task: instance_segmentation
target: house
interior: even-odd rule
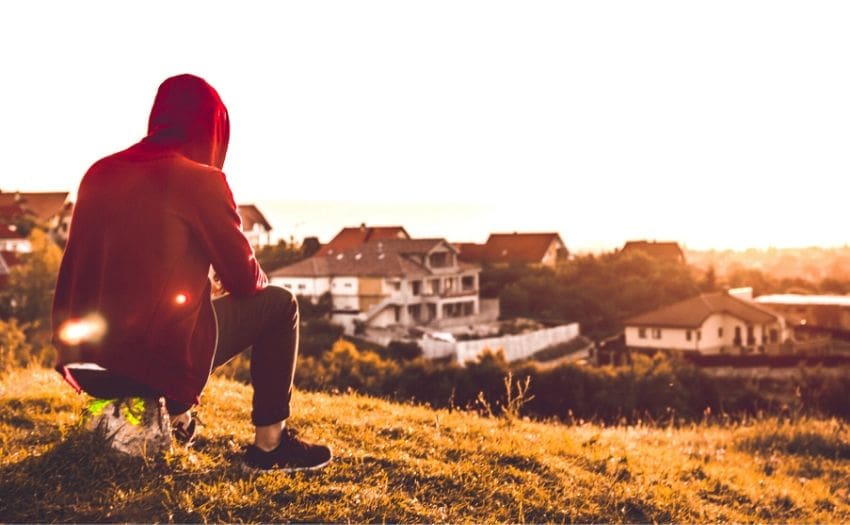
[[[458,261],[456,249],[444,239],[405,239],[393,238],[366,242],[354,248],[323,256],[314,256],[270,273],[271,282],[289,289],[296,295],[315,301],[326,292],[332,297],[332,320],[346,327],[349,333],[353,332],[355,322],[372,327],[431,325],[443,327],[458,324],[469,324],[480,314],[479,283],[480,267]]]
[[[21,218],[27,216],[33,219],[36,223],[47,227],[54,240],[66,241],[68,234],[74,204],[68,202],[68,192],[0,192],[0,223],[10,225]]]
[[[666,261],[685,264],[685,254],[677,242],[663,242],[640,240],[638,241],[627,241],[619,253],[625,254],[639,252],[643,253],[656,260]]]
[[[796,339],[805,340],[810,340],[824,337],[829,338],[833,336],[844,339],[850,338],[850,296],[834,295],[777,294],[761,296],[755,299],[757,303],[780,313],[786,317],[794,327]]]
[[[242,224],[242,230],[252,247],[256,250],[271,244],[271,233],[272,227],[263,214],[255,204],[245,204],[243,205],[238,205],[238,212],[240,216]]]
[[[32,249],[31,242],[27,237],[20,232],[15,224],[4,224],[0,223],[0,252],[29,253]]]
[[[751,300],[751,289],[740,289],[701,295],[635,316],[625,320],[625,343],[628,348],[638,350],[654,350],[677,351],[684,353],[717,354],[779,353],[783,351],[783,343],[790,337],[784,317]]]
[[[19,263],[19,260],[15,251],[4,251],[0,250],[0,288],[4,287],[8,282],[12,267]]]
[[[456,245],[460,253],[460,261],[479,264],[502,265],[519,264],[555,267],[558,262],[568,259],[569,253],[559,234],[555,233],[519,233],[515,232],[507,234],[491,234],[485,244],[461,243]]]
[[[320,256],[333,255],[348,250],[356,248],[367,242],[374,241],[394,239],[410,239],[409,235],[403,227],[399,226],[367,227],[363,222],[359,227],[345,227],[327,244],[321,247],[316,255]]]

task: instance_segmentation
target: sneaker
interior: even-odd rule
[[[197,433],[196,417],[192,417],[188,424],[182,422],[177,422],[172,425],[172,434],[175,440],[182,445],[188,448],[193,447]]]
[[[327,446],[308,443],[297,437],[296,431],[287,427],[282,432],[280,444],[274,449],[268,452],[262,450],[254,445],[248,445],[245,455],[245,465],[251,469],[268,470],[280,470],[289,472],[320,469],[329,463],[332,458],[331,450]]]

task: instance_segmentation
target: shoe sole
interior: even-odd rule
[[[242,461],[242,471],[249,473],[282,472],[293,472],[316,471],[324,468],[332,461],[333,456],[323,463],[314,466],[304,467],[278,467],[264,468],[252,466]]]

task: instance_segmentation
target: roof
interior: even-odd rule
[[[813,295],[791,294],[762,295],[754,300],[760,304],[773,305],[814,306],[835,306],[850,307],[850,296],[838,295]]]
[[[242,229],[245,231],[253,230],[255,224],[260,224],[266,231],[270,231],[272,228],[270,224],[260,210],[253,204],[246,204],[242,205],[238,205],[238,212],[241,218],[242,224]]]
[[[271,272],[270,277],[320,277],[341,276],[364,277],[368,276],[381,277],[423,277],[432,274],[427,268],[411,261],[399,253],[380,251],[371,247],[367,249],[360,249],[350,250],[333,255],[312,257]]]
[[[705,294],[626,319],[623,323],[628,326],[641,326],[687,328],[699,328],[708,317],[713,314],[724,313],[752,324],[762,324],[776,322],[779,318],[763,306],[720,292],[719,293]]]
[[[68,192],[0,192],[0,209],[17,205],[24,209],[31,211],[37,220],[42,222],[48,221],[51,217],[62,213],[69,194]]]
[[[413,254],[426,254],[441,244],[452,247],[445,239],[397,239],[375,240],[363,244],[356,248],[325,256],[315,256],[276,270],[269,275],[273,277],[313,277],[346,276],[404,277],[408,278],[425,277],[433,274],[430,269],[408,257]],[[476,265],[463,264],[459,266],[463,270],[479,269]]]
[[[15,229],[17,228],[13,225],[5,224],[0,224],[0,239],[24,239],[27,238]]]
[[[485,244],[469,243],[455,243],[454,246],[459,252],[458,256],[461,261],[470,262],[482,262],[483,260]]]
[[[472,257],[479,248],[472,248],[473,253],[467,251],[466,255],[462,255],[462,259],[468,261],[478,261],[490,263],[516,263],[529,264],[540,263],[543,259],[553,242],[558,242],[565,250],[566,248],[558,233],[514,233],[504,234],[491,234],[481,250],[481,256],[479,260]]]
[[[627,241],[621,251],[623,252],[636,251],[642,252],[652,257],[658,259],[664,259],[676,261],[685,261],[684,253],[677,242],[661,242],[640,240],[638,241]]]
[[[399,226],[369,227],[362,223],[359,227],[345,227],[328,243],[322,246],[317,255],[322,256],[338,253],[347,250],[355,248],[369,241],[389,239],[410,239],[409,235],[403,227]]]

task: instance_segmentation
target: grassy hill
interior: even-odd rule
[[[150,462],[101,452],[90,434],[74,426],[87,398],[73,394],[53,371],[33,368],[8,372],[0,380],[0,521],[9,522],[243,522],[661,522],[756,521],[779,522],[850,522],[850,428],[842,421],[809,419],[790,423],[773,419],[733,425],[695,425],[681,428],[570,426],[491,417],[386,402],[353,394],[331,395],[297,392],[291,422],[307,438],[327,441],[337,457],[327,469],[313,473],[246,473],[239,467],[240,447],[250,438],[250,388],[218,377],[211,381],[198,412],[206,425],[196,451],[177,450],[165,459]]]

